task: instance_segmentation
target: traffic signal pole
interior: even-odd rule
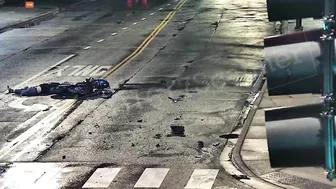
[[[323,58],[323,109],[321,114],[322,118],[324,134],[325,152],[325,168],[328,173],[327,177],[331,182],[335,177],[335,148],[336,146],[334,141],[335,119],[334,121],[335,111],[335,105],[334,101],[335,97],[335,90],[333,86],[333,79],[334,75],[333,72],[335,53],[334,30],[333,31],[334,13],[334,0],[325,0],[325,4],[324,11],[325,15],[323,20],[324,22],[323,34],[321,38],[323,46],[322,52]]]

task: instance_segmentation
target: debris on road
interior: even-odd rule
[[[186,95],[179,95],[179,97],[177,98],[168,97],[168,99],[172,100],[174,103],[178,103],[176,102],[182,101],[185,96]]]
[[[171,134],[166,135],[169,136],[167,137],[174,136],[185,137],[185,128],[182,126],[170,126],[171,128]]]
[[[201,141],[196,142],[198,143],[198,148],[200,148],[200,149],[204,147],[204,143],[205,142]]]
[[[219,136],[220,138],[231,139],[237,138],[240,136],[238,134],[230,133],[228,134],[224,134]]]
[[[220,144],[220,142],[215,142],[217,143],[213,143],[213,146],[219,146]]]
[[[63,154],[62,159],[65,159],[67,157],[64,155]]]
[[[95,128],[99,128],[100,126],[97,124],[94,125]]]
[[[237,180],[246,179],[250,179],[248,176],[244,175],[230,175],[233,177]]]
[[[135,147],[135,144],[133,143],[130,145],[133,147]]]
[[[89,132],[87,133],[91,135],[92,133],[93,132]]]
[[[138,119],[140,120],[138,120],[136,121],[140,123],[144,121],[142,119]]]
[[[156,144],[156,147],[160,147],[160,144]]]
[[[156,134],[154,137],[154,138],[159,139],[163,136],[160,134]]]

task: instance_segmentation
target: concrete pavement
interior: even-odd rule
[[[42,21],[50,18],[60,12],[60,10],[64,10],[84,1],[76,0],[70,1],[56,2],[49,2],[47,3],[43,1],[35,1],[34,8],[26,8],[23,6],[0,6],[0,33],[16,28],[22,28],[34,26]]]
[[[283,188],[321,188],[325,189],[330,188],[336,188],[336,181],[330,182],[326,179],[326,174],[322,167],[290,168],[272,168],[270,167],[267,143],[266,134],[264,110],[270,108],[301,105],[316,103],[321,102],[320,95],[305,94],[299,95],[267,96],[267,91],[265,91],[260,104],[254,116],[243,144],[241,148],[241,157],[245,165],[257,176],[271,183],[274,183]],[[315,29],[321,27],[321,21],[310,19],[303,19],[303,26],[304,30]],[[288,21],[283,26],[283,33],[294,33],[295,21]]]
[[[35,174],[31,179],[43,178],[49,170],[54,174],[48,163],[61,162],[73,164],[81,162],[87,164],[101,162],[103,168],[119,168],[135,165],[141,169],[127,169],[120,181],[114,182],[109,177],[101,181],[109,184],[107,188],[134,188],[145,168],[161,168],[154,171],[162,175],[152,180],[154,184],[162,181],[160,188],[172,189],[185,187],[190,188],[249,188],[224,171],[219,162],[220,153],[226,144],[226,139],[219,136],[232,130],[240,118],[246,100],[250,95],[251,87],[262,70],[262,45],[263,37],[273,34],[273,26],[266,19],[266,2],[253,0],[247,1],[213,0],[184,1],[182,8],[174,12],[172,19],[150,42],[138,55],[107,77],[111,84],[119,90],[110,100],[91,99],[72,106],[71,100],[52,100],[47,97],[30,98],[23,102],[18,98],[7,98],[2,113],[7,116],[3,123],[8,125],[8,130],[0,133],[8,138],[1,143],[1,161],[6,162],[13,162],[14,167],[18,162],[38,162],[47,167],[47,171],[42,171],[41,175]],[[5,76],[12,83],[17,83],[34,74],[44,66],[45,72],[26,83],[30,85],[48,81],[79,81],[91,75],[97,76],[115,66],[126,57],[136,51],[141,43],[149,41],[148,37],[154,29],[160,28],[167,15],[172,15],[172,9],[179,1],[168,1],[154,8],[129,16],[119,23],[118,15],[125,12],[121,10],[116,14],[97,11],[97,4],[82,5],[80,10],[91,10],[85,13],[59,15],[57,19],[42,23],[38,29],[42,30],[46,26],[57,26],[60,22],[65,27],[72,24],[79,27],[69,27],[67,32],[63,32],[33,46],[2,61],[2,67],[10,73]],[[27,106],[40,104],[53,106],[45,111],[33,111],[36,115],[28,115],[29,111],[17,110],[7,106],[13,102],[21,106]],[[98,167],[92,167],[83,178],[75,176],[73,187],[82,186],[96,171]],[[199,168],[203,173],[193,179],[197,184],[188,186],[192,173]],[[19,113],[31,118],[28,123],[24,120],[17,120]],[[72,55],[76,56],[63,62],[61,61]],[[30,60],[25,63],[19,64],[21,60]],[[7,65],[16,65],[15,70]],[[25,71],[29,68],[36,68],[31,71]],[[76,25],[79,20],[84,23]],[[11,167],[3,175],[11,171]]]

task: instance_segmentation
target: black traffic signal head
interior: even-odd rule
[[[323,16],[324,8],[324,1],[322,0],[267,0],[267,9],[269,21],[277,21],[294,19],[303,18],[320,18]]]

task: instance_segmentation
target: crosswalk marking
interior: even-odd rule
[[[185,188],[188,189],[211,189],[213,184],[214,184],[215,178],[216,178],[219,171],[218,169],[195,169]]]
[[[98,168],[87,181],[83,186],[82,188],[104,188],[108,187],[113,180],[119,172],[122,169],[120,168]]]
[[[74,187],[77,188],[109,188],[114,189],[125,188],[132,188],[136,189],[145,188],[157,188],[166,187],[164,180],[165,181],[174,188],[183,188],[183,186],[187,189],[210,189],[213,187],[216,178],[219,173],[219,169],[196,169],[192,166],[186,168],[187,171],[180,172],[178,168],[160,167],[162,168],[147,168],[142,165],[141,166],[127,165],[121,167],[109,166],[102,167],[97,169],[96,166],[101,164],[80,164],[68,162],[68,163],[16,163],[8,165],[2,165],[0,168],[2,170],[4,166],[6,170],[0,173],[0,189],[15,188],[53,189]],[[168,177],[174,177],[173,180],[182,178],[183,181],[178,183],[170,183],[172,178]],[[137,176],[139,172],[141,172],[141,176]],[[189,175],[189,180],[183,180],[188,178]]]
[[[169,170],[169,168],[146,168],[145,170],[137,182],[134,187],[137,188],[159,188],[164,179],[167,174]]]

